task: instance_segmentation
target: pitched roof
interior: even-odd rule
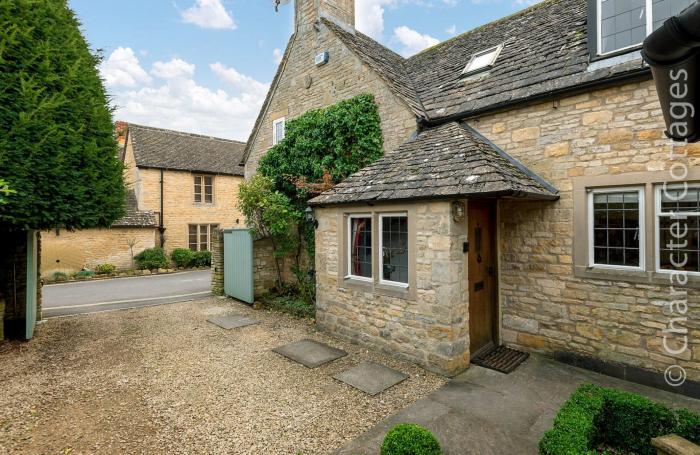
[[[433,119],[464,113],[472,115],[478,110],[578,86],[585,83],[605,79],[617,74],[648,72],[639,58],[627,64],[613,65],[597,69],[590,67],[587,33],[587,0],[546,0],[540,3],[513,15],[480,27],[421,52],[407,60],[407,70],[412,77],[428,116]],[[471,55],[501,44],[504,46],[493,67],[486,75],[463,81],[461,74]]]
[[[237,163],[244,167],[250,153],[252,145],[263,120],[268,107],[276,90],[276,88],[286,63],[291,50],[292,44],[295,39],[296,35],[294,32],[290,37],[279,65],[278,66],[274,77],[267,92],[266,97],[257,116],[256,121],[252,129],[239,163]]]
[[[405,67],[406,61],[403,57],[358,31],[346,29],[327,19],[321,19],[340,39],[345,45],[356,53],[362,61],[375,71],[392,89],[398,97],[405,101],[417,116],[424,116],[424,109],[417,94],[416,88]]]
[[[231,175],[243,175],[243,168],[239,165],[245,148],[245,143],[238,141],[145,126],[129,124],[128,134],[132,144],[137,167],[201,172]]]
[[[524,197],[538,199],[558,199],[557,190],[545,181],[465,124],[450,122],[443,125],[425,130],[414,139],[405,143],[395,151],[347,178],[336,186],[310,201],[311,205],[327,205],[381,201],[451,197],[496,196]]]
[[[587,0],[546,0],[520,12],[477,28],[425,50],[407,59],[401,57],[370,38],[358,32],[352,33],[328,20],[323,22],[371,68],[387,81],[389,88],[412,107],[418,117],[427,117],[429,122],[440,123],[448,118],[457,119],[474,115],[481,111],[497,108],[505,104],[526,101],[621,76],[648,75],[650,70],[642,64],[641,57],[615,65],[590,66],[587,33]],[[503,48],[492,69],[486,73],[465,80],[460,74],[473,54],[502,44]]]
[[[157,226],[155,213],[152,211],[139,211],[135,191],[132,189],[127,191],[125,206],[125,215],[112,224],[112,227],[153,227]]]

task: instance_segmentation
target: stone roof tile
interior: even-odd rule
[[[464,123],[451,122],[424,131],[415,138],[403,144],[395,152],[376,161],[310,201],[311,205],[327,205],[382,201],[430,198],[487,196],[522,197],[538,199],[557,199],[558,191]]]
[[[243,168],[240,164],[245,147],[245,143],[237,141],[132,124],[129,124],[128,134],[132,143],[137,167],[155,168],[243,176]]]

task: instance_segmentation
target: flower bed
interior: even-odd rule
[[[685,409],[672,410],[662,405],[636,394],[585,384],[578,389],[562,407],[555,419],[553,428],[546,432],[539,445],[541,455],[582,455],[602,453],[619,453],[643,455],[655,455],[655,450],[650,443],[651,438],[674,433],[696,444],[700,444],[700,416]]]

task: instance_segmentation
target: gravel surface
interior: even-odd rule
[[[445,384],[443,379],[416,366],[318,333],[311,322],[272,312],[258,311],[229,299],[210,298],[205,300],[130,310],[52,319],[39,326],[31,343],[0,343],[0,453],[186,453],[319,454],[330,453],[388,416]],[[364,359],[378,362],[411,375],[407,380],[373,398],[333,379],[333,375],[357,364]],[[349,356],[312,370],[283,358],[270,349],[310,337],[347,351]],[[261,324],[227,331],[205,321],[208,317],[230,313],[245,314],[260,320]]]

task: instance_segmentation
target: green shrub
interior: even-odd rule
[[[608,389],[604,389],[604,403],[602,411],[598,416],[599,440],[613,447],[618,447],[635,453],[639,455],[655,455],[656,451],[650,444],[650,439],[654,437],[673,433],[676,425],[676,418],[673,412],[665,406],[653,402],[645,397],[631,393]]]
[[[189,249],[185,248],[178,248],[173,250],[171,254],[171,260],[175,263],[177,267],[189,267],[193,263],[195,256],[195,252]]]
[[[149,248],[136,255],[134,259],[139,269],[150,269],[165,268],[168,263],[165,253],[162,248]]]
[[[305,318],[315,318],[315,305],[311,302],[308,301],[297,295],[268,294],[268,295],[261,297],[261,301],[265,304],[265,306],[274,310],[292,314],[293,316]]]
[[[56,282],[61,282],[66,281],[68,280],[68,276],[67,274],[63,272],[57,271],[58,272],[54,272],[52,276],[52,280]]]
[[[585,384],[580,387],[561,408],[555,419],[553,429],[546,432],[539,444],[540,454],[547,455],[583,455],[594,454],[597,452],[589,447],[596,440],[598,431],[595,424],[597,415],[602,411],[604,401],[599,388],[593,385]]]
[[[700,444],[700,415],[693,413],[686,409],[679,409],[675,411],[678,421],[676,429],[674,433],[684,438],[697,444]]]
[[[89,270],[82,270],[74,274],[74,278],[79,279],[88,279],[93,277],[95,273]]]
[[[95,272],[98,274],[113,274],[116,270],[116,266],[112,264],[106,263],[104,264],[98,264],[95,268]]]
[[[118,157],[108,97],[98,70],[101,58],[98,52],[93,52],[82,35],[77,17],[66,1],[0,0],[0,136],[0,176],[3,202],[0,206],[0,226],[18,229],[81,229],[109,225],[124,214],[125,191],[122,178],[123,166]],[[9,187],[11,194],[4,191]]]
[[[193,262],[192,260],[192,265],[196,267],[206,267],[211,266],[211,252],[207,251],[199,251],[194,253]]]
[[[381,455],[440,455],[442,451],[439,443],[433,434],[428,430],[418,425],[405,423],[397,425],[388,432],[381,447]]]
[[[553,428],[546,432],[539,444],[540,455],[586,455],[598,453],[596,449],[602,445],[639,455],[653,455],[656,451],[651,447],[650,440],[655,437],[673,433],[678,434],[696,444],[700,443],[700,416],[684,409],[675,411],[636,394],[585,384],[578,389],[562,407],[555,419]]]

